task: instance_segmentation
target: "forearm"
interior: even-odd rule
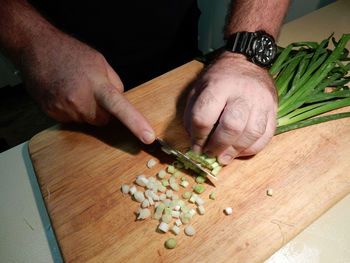
[[[263,30],[271,35],[276,39],[281,25],[284,17],[289,5],[290,0],[232,0],[230,8],[230,12],[228,15],[228,22],[226,26],[225,33],[226,37],[227,37],[236,32],[244,31],[255,32],[253,31]]]
[[[24,0],[0,0],[0,46],[11,59],[19,66],[22,62],[22,55],[29,50],[33,50],[33,48],[39,41],[42,43],[58,31],[33,8]]]

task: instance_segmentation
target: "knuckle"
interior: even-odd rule
[[[222,130],[223,132],[230,135],[239,134],[244,130],[244,123],[242,122],[230,120],[232,121],[225,119],[221,122]]]
[[[209,105],[216,105],[219,103],[215,95],[211,89],[210,88],[206,88],[198,97],[196,100],[196,104],[195,107],[199,109],[199,110],[205,108]]]
[[[263,136],[264,132],[261,131],[263,130],[255,129],[250,129],[245,132],[245,136],[247,139],[247,140],[251,141],[255,141],[259,139],[259,138]]]
[[[194,114],[192,118],[192,125],[195,127],[199,129],[203,129],[208,128],[213,126],[213,122],[212,124],[206,117],[201,114]]]

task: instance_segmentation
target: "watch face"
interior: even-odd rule
[[[277,52],[277,48],[274,42],[273,38],[272,38],[268,35],[261,35],[256,38],[253,44],[253,54],[254,54],[252,58],[253,61],[260,64],[264,66],[270,66],[273,61],[275,57]]]

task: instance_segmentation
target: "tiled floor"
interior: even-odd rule
[[[22,85],[18,85],[13,87],[8,86],[0,89],[0,153],[19,144],[26,141],[39,132],[55,124],[57,122],[44,114],[36,103],[28,94]]]

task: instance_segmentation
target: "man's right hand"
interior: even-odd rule
[[[123,95],[124,87],[119,77],[100,53],[83,43],[57,30],[50,30],[50,34],[35,39],[22,55],[22,66],[23,76],[28,90],[39,103],[43,111],[56,120],[64,122],[86,122],[95,125],[102,125],[107,123],[111,114],[123,122],[143,143],[152,143],[155,137],[154,132],[150,124],[141,114]]]
[[[0,45],[6,52],[16,65],[21,69],[21,73],[28,90],[39,103],[44,112],[57,120],[64,122],[85,122],[95,125],[102,125],[108,122],[111,115],[117,118],[123,123],[143,142],[147,144],[152,143],[156,137],[150,124],[142,115],[123,95],[123,85],[119,77],[110,66],[102,55],[94,49],[62,32],[53,26],[44,18],[25,0],[0,0]]]

